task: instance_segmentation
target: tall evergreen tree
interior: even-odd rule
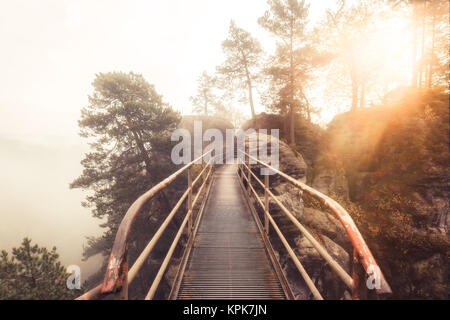
[[[234,91],[236,90],[244,91],[243,100],[249,103],[251,111],[252,118],[255,118],[255,111],[253,95],[254,84],[258,75],[263,51],[260,44],[256,39],[252,37],[250,33],[236,26],[235,22],[232,20],[230,24],[228,36],[226,40],[222,42],[222,49],[225,54],[226,58],[223,64],[217,67],[218,74],[222,76],[223,83],[230,89]]]
[[[295,119],[297,110],[305,96],[302,83],[305,79],[307,71],[307,60],[310,49],[307,45],[307,41],[306,26],[309,7],[304,0],[300,1],[296,0],[267,0],[270,7],[258,21],[261,26],[277,37],[277,52],[274,60],[274,65],[269,72],[275,80],[282,83],[282,88],[279,92],[284,95],[283,100],[287,104],[290,122],[289,129],[290,143],[295,145]]]
[[[83,109],[79,124],[82,136],[90,139],[92,151],[86,154],[82,162],[84,169],[82,175],[71,183],[71,188],[80,188],[94,191],[83,205],[92,208],[93,216],[105,221],[101,226],[106,229],[103,235],[97,238],[90,238],[84,253],[85,259],[100,252],[108,256],[118,227],[129,206],[142,194],[174,170],[170,157],[170,133],[177,125],[180,119],[179,114],[174,111],[142,76],[134,73],[111,72],[97,74],[93,84],[94,92],[89,98],[90,105]],[[132,258],[143,245],[142,234],[149,234],[149,225],[136,223],[137,230],[133,233],[129,242],[129,252]],[[163,191],[158,194],[158,201],[167,211],[170,205]]]
[[[202,74],[197,81],[198,86],[196,95],[190,97],[190,101],[191,101],[194,107],[193,111],[202,114],[206,115],[214,113],[216,108],[222,108],[221,102],[215,91],[217,87],[217,80],[215,77],[211,76],[204,70]]]

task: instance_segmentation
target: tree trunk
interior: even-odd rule
[[[289,117],[290,113],[288,112],[287,111],[283,117],[283,126],[286,137],[289,134],[290,130],[290,119]]]
[[[419,88],[423,88],[425,85],[425,80],[426,82],[425,75],[426,70],[425,57],[425,45],[426,25],[425,21],[426,22],[425,18],[426,12],[426,7],[427,3],[425,0],[424,3],[422,15],[422,29],[421,50],[421,56],[420,69]]]
[[[206,117],[208,115],[208,111],[207,108],[208,102],[206,92],[202,93],[204,94],[204,111]]]
[[[305,94],[301,85],[299,87],[300,93],[303,99],[304,99],[306,112],[307,116],[307,119],[310,123],[311,119],[311,106]]]
[[[249,102],[251,110],[252,118],[253,119],[255,119],[255,112],[253,99],[252,88],[252,84],[249,72],[247,66],[245,66],[246,75],[247,79],[248,90],[249,94]]]
[[[253,122],[253,127],[256,128],[256,118],[254,106],[253,96],[252,89],[252,83],[249,70],[248,67],[247,57],[246,56],[242,50],[239,50],[244,63],[245,70],[247,82],[248,91],[249,95],[249,103],[250,105]],[[259,136],[259,130],[258,132],[258,138]]]
[[[144,146],[143,142],[141,140],[138,136],[136,132],[132,130],[132,133],[134,137],[136,143],[139,149],[141,156],[141,157],[144,162],[146,166],[147,172],[147,174],[150,174],[151,162],[147,151]]]
[[[292,145],[295,145],[295,112],[292,103],[292,106],[290,112],[290,140]]]
[[[432,84],[433,67],[434,61],[435,40],[435,30],[436,18],[436,14],[433,8],[432,7],[433,12],[432,27],[432,37],[431,50],[429,60],[429,65],[428,84],[428,88],[431,88]]]
[[[290,80],[289,78],[290,86],[290,95],[289,99],[290,109],[290,141],[291,145],[295,145],[296,141],[295,140],[295,115],[294,92],[294,72],[293,49],[293,22],[291,17],[290,48],[290,53],[289,51],[290,57]]]
[[[412,46],[412,76],[411,85],[413,88],[417,88],[417,77],[418,73],[417,56],[417,52],[418,30],[418,16],[416,0],[412,1],[413,10],[413,14],[412,41],[413,41]]]
[[[132,122],[128,115],[124,115],[128,126],[128,129],[131,133],[139,150],[140,155],[142,160],[145,164],[147,172],[147,174],[150,174],[151,162],[147,151],[145,148],[144,144],[141,139],[137,131],[133,129],[132,124]],[[126,108],[124,103],[123,102],[124,108]]]
[[[350,71],[351,80],[352,90],[352,102],[351,111],[355,111],[357,109],[358,103],[358,83],[354,66],[351,66]]]
[[[366,83],[364,80],[361,84],[360,102],[360,108],[363,108],[365,105],[365,95],[366,87]]]
[[[306,106],[307,117],[307,121],[310,122],[311,122],[311,113],[310,106],[308,103]]]

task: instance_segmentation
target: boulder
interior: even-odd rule
[[[312,187],[325,194],[332,197],[337,196],[342,199],[347,200],[349,199],[349,189],[347,180],[343,168],[338,167],[333,169],[329,168],[319,168],[321,167],[315,169],[315,174],[313,182]]]
[[[324,298],[334,300],[343,299],[347,288],[343,282],[329,266],[327,262],[322,257],[307,238],[302,235],[295,239],[295,251],[298,257],[319,291]],[[350,271],[350,257],[346,250],[337,244],[325,235],[321,235],[319,240],[331,256],[349,273]],[[300,279],[295,279],[290,278],[291,282],[298,281]],[[304,288],[309,293],[309,288],[307,288],[305,283]],[[303,296],[306,294],[302,292],[299,296]],[[301,277],[299,273],[297,277]],[[299,287],[297,283],[296,287]]]
[[[411,278],[415,295],[417,295],[427,299],[448,299],[448,269],[449,271],[448,259],[442,254],[434,254],[428,258],[415,262],[411,268]],[[425,282],[427,285],[423,286]]]
[[[339,220],[331,213],[321,211],[316,209],[310,208],[304,208],[304,213],[300,221],[306,226],[311,228],[315,230],[319,233],[326,236],[330,239],[344,248],[351,253],[352,246],[350,241],[345,230]]]
[[[332,214],[311,208],[305,208],[302,197],[303,192],[280,176],[276,175],[270,177],[270,183],[271,189],[281,203],[302,223],[307,227],[316,238],[345,269],[349,271],[349,253],[345,250],[351,250],[351,245],[341,224]],[[331,299],[343,299],[349,296],[344,284],[341,280],[327,264],[317,251],[286,216],[275,202],[270,200],[270,213],[288,241],[294,244],[293,249],[324,297]],[[296,299],[312,299],[311,293],[284,247],[280,243],[277,235],[271,232],[270,238],[277,256],[293,291]],[[293,150],[285,143],[280,140],[279,149],[279,170],[305,183],[308,167],[301,154]],[[348,197],[348,190],[344,174],[338,175],[332,171],[319,173],[317,181],[324,193],[329,194],[341,189],[341,194]],[[260,171],[261,165],[251,165],[251,170],[263,180]],[[264,192],[262,188],[255,188],[262,201],[264,197]],[[319,178],[327,175],[330,177],[331,183]],[[261,211],[257,203],[253,201],[255,208]]]

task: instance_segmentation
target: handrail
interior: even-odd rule
[[[380,286],[376,293],[391,293],[391,290],[373,256],[348,212],[334,200],[266,163],[259,160],[242,150],[237,150],[244,154],[244,161],[239,161],[239,172],[246,181],[248,195],[253,194],[264,211],[265,224],[263,229],[268,233],[270,222],[315,298],[321,300],[323,298],[269,212],[269,197],[274,200],[283,212],[311,243],[314,247],[347,286],[352,289],[353,298],[357,299],[364,295],[365,277],[378,277]],[[98,299],[109,293],[115,293],[116,298],[123,299],[128,299],[128,286],[133,280],[182,204],[187,198],[187,212],[158,271],[148,292],[145,299],[152,299],[155,294],[161,280],[184,230],[187,224],[190,237],[196,234],[192,226],[193,209],[203,189],[212,173],[212,165],[215,159],[223,154],[214,155],[192,182],[192,166],[211,152],[210,150],[177,171],[156,185],[137,199],[129,208],[119,227],[109,259],[103,283],[92,289],[78,298],[78,300],[93,299]],[[295,217],[270,190],[268,175],[265,175],[264,184],[250,168],[250,158],[282,177],[296,187],[306,192],[326,205],[338,218],[348,235],[354,248],[353,255],[353,271],[351,277],[314,237]],[[187,188],[136,260],[132,267],[128,271],[127,239],[134,221],[146,202],[171,183],[187,169],[188,175],[188,184]],[[264,204],[261,200],[251,182],[252,177],[264,188]],[[200,179],[203,180],[194,198],[192,194],[194,188]],[[205,178],[203,173],[209,168]],[[246,155],[248,160],[248,166],[245,162]],[[247,174],[243,173],[246,168]],[[198,220],[198,216],[194,219]]]
[[[128,209],[118,229],[108,262],[106,271],[103,283],[95,287],[76,299],[78,300],[85,300],[98,299],[102,296],[111,293],[119,293],[118,298],[127,299],[128,295],[128,284],[132,281],[145,260],[152,250],[158,240],[187,196],[191,199],[192,191],[195,185],[202,176],[207,166],[204,167],[193,182],[191,180],[191,167],[200,160],[203,162],[203,158],[214,150],[210,150],[199,157],[187,164],[140,196]],[[154,197],[157,193],[166,187],[171,183],[186,170],[188,170],[188,187],[173,209],[171,211],[134,264],[128,273],[127,250],[127,239],[134,221],[147,201]],[[196,201],[203,187],[210,175],[211,168],[209,172],[197,194],[195,201]],[[186,217],[191,216],[192,209],[194,202],[189,201],[189,210]],[[206,164],[210,165],[216,157],[221,155],[216,155]]]
[[[193,211],[192,209],[197,201],[201,192],[207,181],[212,171],[211,166],[208,173],[195,198],[192,202],[191,207],[188,211],[170,247],[168,252],[165,257],[152,284],[144,300],[149,300],[153,298],[157,288],[170,260],[183,231],[185,226],[192,217]],[[189,230],[192,231],[192,223]]]
[[[308,274],[300,261],[295,254],[293,250],[273,219],[265,210],[265,215],[273,226],[275,230],[283,244],[286,248],[293,261],[303,278],[304,278],[305,282],[310,289],[314,296],[318,300],[324,300],[320,293],[317,289],[314,283]],[[248,178],[243,175],[243,176],[247,181],[249,187],[252,191],[261,207],[265,207],[262,201],[258,196],[255,190],[252,185],[248,182]],[[268,227],[269,226],[265,225],[266,232],[268,231]]]
[[[349,237],[354,249],[353,280],[344,270],[326,251],[320,243],[309,233],[277,198],[269,189],[268,185],[263,184],[260,180],[245,163],[245,158],[243,165],[248,171],[248,176],[246,177],[241,167],[242,177],[247,181],[248,187],[248,191],[252,190],[265,212],[265,218],[270,221],[279,235],[275,222],[270,215],[268,211],[268,205],[262,203],[251,184],[251,176],[253,176],[264,189],[266,194],[272,198],[279,205],[282,210],[312,244],[329,264],[332,269],[336,272],[346,285],[352,288],[354,298],[359,298],[362,287],[366,283],[360,279],[361,274],[357,275],[357,267],[361,264],[364,269],[365,274],[369,277],[378,276],[380,287],[375,291],[378,293],[391,293],[390,287],[385,279],[372,254],[355,224],[353,220],[346,210],[338,203],[334,200],[311,187],[293,178],[268,164],[263,162],[240,149],[238,151],[247,157],[249,164],[251,159],[274,172],[296,187],[306,192],[311,196],[319,200],[331,210],[337,217]],[[290,250],[286,247],[292,258]],[[318,298],[316,293],[314,297]],[[294,258],[294,262],[297,263]]]
[[[298,228],[312,244],[323,258],[324,258],[340,277],[345,284],[351,289],[353,285],[353,281],[351,276],[330,256],[326,250],[310,233],[289,211],[270,190],[267,190],[268,195],[275,201],[282,210],[288,217]],[[250,170],[251,175],[265,188],[263,184],[255,174]],[[245,164],[243,164],[248,170],[250,168]],[[244,177],[247,181],[247,177]]]
[[[150,241],[144,249],[133,265],[130,269],[128,273],[129,278],[128,283],[131,283],[132,281],[150,253],[153,249],[165,229],[171,221],[172,218],[178,210],[182,203],[186,198],[192,190],[192,187],[188,187],[184,194],[182,195],[177,203],[168,215]],[[205,166],[202,171],[198,174],[197,178],[192,183],[193,187],[202,176],[207,167]],[[193,205],[196,204],[194,200]],[[205,180],[209,177],[209,173],[208,176]],[[203,187],[203,183],[202,185],[201,189]],[[197,197],[199,194],[197,192]]]

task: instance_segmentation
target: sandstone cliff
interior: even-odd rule
[[[411,92],[402,99],[388,105],[378,106],[338,115],[325,130],[300,119],[297,124],[297,145],[289,147],[283,142],[280,147],[280,169],[337,200],[349,211],[372,251],[394,292],[391,299],[448,299],[449,241],[448,231],[449,193],[449,174],[448,123],[449,98],[448,93],[433,91]],[[309,201],[287,184],[280,182],[273,189],[287,207],[294,212],[298,219],[311,229],[318,238],[347,269],[351,248],[346,237],[332,215],[315,203]],[[288,233],[291,244],[295,244],[297,254],[304,262],[308,270],[328,298],[338,299],[347,298],[349,294],[329,271],[315,249],[294,229],[289,221],[282,222],[282,214],[274,203],[271,208],[279,220],[283,231]],[[280,257],[298,298],[307,298],[308,294],[298,274],[280,247]],[[280,128],[282,141],[284,137],[283,120],[279,115],[263,114],[258,116],[256,124],[259,128]]]

